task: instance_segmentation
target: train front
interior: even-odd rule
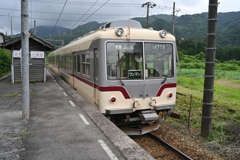
[[[118,37],[115,39],[109,39],[104,41],[105,50],[104,63],[104,71],[98,87],[99,93],[99,109],[110,119],[128,135],[140,135],[158,129],[160,126],[159,121],[164,118],[171,108],[175,107],[176,95],[176,74],[175,70],[176,54],[176,49],[175,38],[164,30],[160,31],[156,31],[148,29],[138,29],[120,28],[121,36],[118,35],[116,28],[115,33]],[[129,35],[129,39],[124,37]]]

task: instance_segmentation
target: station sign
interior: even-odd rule
[[[21,58],[21,51],[19,50],[14,50],[12,54],[12,57],[15,58]]]
[[[44,58],[45,55],[43,51],[31,51],[31,58]]]

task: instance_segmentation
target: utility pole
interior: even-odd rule
[[[29,31],[28,24],[29,20],[28,13],[29,0],[21,0],[21,48],[22,46],[21,54],[22,52],[21,59],[22,63],[21,67],[22,71],[21,78],[22,76],[22,106],[23,104],[22,116],[23,120],[29,120],[30,116],[29,108],[30,104],[29,97]]]
[[[10,21],[11,33],[11,37],[13,35],[12,26],[12,22],[13,18],[11,17],[9,17]]]
[[[179,12],[180,10],[175,11],[175,2],[173,2],[173,12],[172,25],[172,35],[174,35],[174,31],[175,17],[175,12]],[[176,53],[177,51],[176,58],[177,56],[178,67],[180,75],[181,76],[182,76],[180,64],[178,52],[177,47],[176,49]]]
[[[201,132],[201,136],[205,138],[206,138],[211,134],[212,126],[212,112],[213,102],[214,82],[214,74],[215,64],[216,44],[216,40],[217,32],[216,34],[217,20],[217,16],[218,0],[209,0],[208,22],[207,40],[206,51],[206,55],[205,74],[204,87],[203,104],[202,115]]]
[[[147,13],[146,24],[146,28],[149,28],[149,7],[152,8],[156,6],[156,4],[152,2],[147,2],[143,4],[142,5],[143,8],[146,4],[147,6]]]
[[[174,36],[174,28],[175,14],[175,2],[173,2],[173,12],[172,25],[172,33]]]
[[[173,2],[173,11],[172,24],[172,34],[174,35],[175,19],[175,13],[180,11],[180,9],[176,10],[175,9],[175,2]]]
[[[34,34],[36,37],[36,20],[34,20]]]

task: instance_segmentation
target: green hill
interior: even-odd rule
[[[200,13],[202,14],[187,15],[183,15],[175,18],[175,36],[177,40],[178,47],[184,54],[191,55],[195,55],[205,51],[204,47],[205,47],[207,31],[207,22],[208,13]],[[229,12],[227,13],[218,13],[217,30],[217,49],[218,47],[216,58],[222,61],[233,59],[240,60],[240,40],[239,36],[240,32],[240,12]],[[52,28],[51,26],[39,26],[37,29],[37,34],[38,36],[47,40],[54,45],[58,46],[62,46],[62,44],[67,44],[73,40],[78,38],[91,31],[98,29],[103,23],[94,22],[90,22],[80,26],[72,30],[65,28],[61,27],[57,27],[54,31],[55,36],[49,37],[49,33],[51,32]],[[149,26],[156,30],[160,30],[164,29],[171,33],[172,29],[172,15],[159,14],[161,15],[153,15],[149,17]],[[137,17],[132,19],[139,21],[145,29],[146,26],[146,17]],[[52,39],[51,41],[48,39]]]

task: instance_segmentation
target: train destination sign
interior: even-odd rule
[[[128,73],[128,78],[131,79],[141,79],[141,70],[129,70]]]

